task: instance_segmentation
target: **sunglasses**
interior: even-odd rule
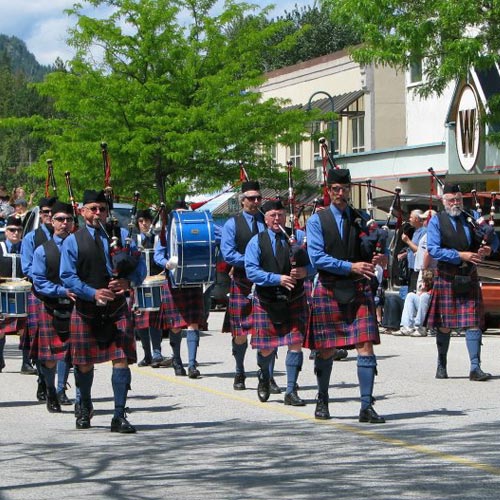
[[[51,210],[50,209],[47,209],[39,211],[43,214],[49,215],[51,214]]]
[[[70,216],[66,217],[62,216],[57,216],[59,217],[52,217],[52,220],[54,220],[58,222],[71,222],[73,221],[73,217]]]
[[[10,232],[22,232],[23,229],[22,228],[14,227],[16,228],[11,228],[7,227],[6,230]]]
[[[262,196],[245,196],[246,199],[250,201],[257,202],[255,201],[260,201],[262,200]]]
[[[97,213],[98,211],[102,213],[107,211],[107,207],[99,206],[93,206],[89,207],[84,207],[86,208],[93,213]]]

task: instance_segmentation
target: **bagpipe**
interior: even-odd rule
[[[57,198],[57,187],[56,180],[54,174],[54,168],[52,159],[46,159],[47,167],[47,174],[45,186],[45,197],[48,198],[50,197],[50,186],[52,189],[52,196]]]
[[[459,208],[468,223],[472,228],[474,237],[481,247],[488,246],[492,243],[495,235],[494,220],[496,209],[496,202],[497,192],[491,192],[490,197],[491,203],[490,208],[490,212],[488,220],[483,216],[482,209],[476,189],[471,189],[471,195],[472,201],[474,205],[476,214],[464,208],[462,204]],[[444,183],[437,175],[432,167],[427,169],[431,176],[431,197],[433,193],[434,180],[442,188],[444,188]]]

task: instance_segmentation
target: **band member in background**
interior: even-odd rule
[[[85,190],[83,198],[83,207],[81,211],[85,224],[81,229],[67,237],[61,249],[61,259],[60,274],[63,286],[77,296],[76,305],[72,313],[70,337],[71,358],[75,367],[75,379],[81,394],[81,400],[75,404],[76,429],[89,429],[93,408],[91,394],[94,372],[94,364],[112,360],[113,365],[111,381],[114,395],[114,413],[111,423],[111,432],[126,433],[136,433],[135,427],[128,422],[125,413],[127,393],[130,388],[131,378],[130,364],[136,362],[135,342],[129,310],[124,293],[132,286],[141,284],[145,276],[145,265],[142,259],[126,276],[116,275],[117,271],[116,261],[112,259],[108,237],[102,229],[106,221],[108,207],[104,191]],[[125,246],[127,231],[121,228],[121,248]],[[131,252],[137,251],[135,243],[131,241]]]
[[[383,254],[375,254],[375,243],[367,238],[360,238],[361,234],[369,233],[348,205],[351,185],[350,171],[346,169],[330,169],[327,180],[331,203],[330,207],[312,216],[307,223],[307,234],[308,252],[312,264],[318,271],[318,279],[312,298],[310,323],[305,346],[319,351],[315,361],[315,369],[318,385],[318,396],[315,414],[316,419],[329,419],[330,415],[328,406],[329,398],[328,392],[335,348],[357,348],[357,369],[361,398],[360,422],[381,423],[386,421],[374,411],[373,387],[377,364],[373,346],[380,342],[374,301],[370,284],[371,279],[375,277],[375,265],[385,266],[387,257]]]
[[[20,252],[22,232],[22,221],[17,217],[12,215],[7,218],[5,235],[7,240],[0,242],[0,277],[5,278],[22,278],[23,274],[21,269]],[[6,341],[5,334],[21,332],[22,335],[26,325],[26,318],[20,317],[9,317],[0,313],[0,373],[5,368],[4,349]],[[24,349],[21,373],[30,374],[37,374],[36,370],[31,366],[29,356],[29,350]]]
[[[492,375],[482,371],[480,364],[483,313],[482,315],[483,300],[476,266],[487,256],[498,249],[498,239],[495,234],[491,243],[482,246],[482,236],[477,235],[462,213],[463,205],[462,193],[458,185],[445,184],[442,199],[444,210],[430,220],[427,229],[427,248],[430,256],[438,261],[430,307],[427,318],[427,329],[437,329],[436,340],[438,354],[437,379],[448,379],[447,366],[447,357],[451,330],[465,330],[465,338],[470,360],[469,380],[474,381],[487,381]]]
[[[168,357],[163,357],[161,352],[162,332],[157,326],[159,313],[155,311],[137,311],[133,316],[135,330],[137,331],[144,351],[144,358],[138,364],[139,368],[150,365],[154,368],[172,366],[172,358]],[[137,245],[139,249],[152,250],[145,253],[146,264],[149,275],[158,275],[164,270],[154,262],[153,251],[157,237],[151,231],[151,226],[153,221],[153,217],[149,209],[138,211],[136,217],[138,231],[137,238]]]
[[[287,345],[288,349],[285,363],[287,375],[287,387],[284,400],[284,405],[304,406],[305,402],[297,394],[297,379],[303,363],[302,345],[307,322],[307,301],[304,288],[304,280],[308,274],[307,267],[309,261],[304,250],[301,262],[296,261],[292,262],[291,250],[286,237],[282,232],[286,218],[285,210],[280,200],[266,202],[262,208],[265,215],[266,230],[253,237],[248,244],[245,253],[245,269],[248,279],[256,285],[252,308],[251,323],[251,347],[258,350],[257,359],[259,369],[258,397],[261,402],[267,401],[270,395],[270,375],[269,366],[278,347]],[[304,231],[297,230],[297,246],[301,246],[304,238]]]
[[[200,372],[197,367],[197,353],[199,345],[200,333],[199,326],[205,323],[203,291],[202,286],[182,287],[174,287],[169,277],[169,271],[173,269],[175,265],[170,259],[168,248],[158,242],[154,255],[154,259],[157,265],[166,270],[167,282],[162,291],[162,301],[158,326],[163,330],[169,330],[169,338],[173,356],[173,361],[172,365],[176,376],[187,376],[183,365],[181,355],[182,329],[186,329],[186,340],[188,352],[188,378],[196,379],[200,377]],[[177,201],[172,210],[188,210],[187,204],[183,201]]]
[[[43,303],[38,313],[39,327],[37,337],[33,343],[32,358],[40,362],[42,373],[46,384],[47,396],[47,410],[52,413],[61,411],[60,400],[55,388],[56,366],[58,361],[70,362],[69,353],[69,337],[70,319],[76,295],[62,285],[59,275],[60,261],[60,251],[63,241],[73,231],[73,212],[72,205],[57,201],[52,207],[52,224],[54,232],[52,238],[36,248],[33,260],[32,271],[34,291]]]
[[[238,215],[228,220],[223,226],[221,242],[221,251],[225,262],[232,267],[229,301],[225,319],[223,331],[232,333],[232,351],[236,364],[236,371],[233,386],[234,390],[246,390],[244,361],[248,343],[247,336],[250,332],[251,298],[252,282],[247,278],[244,265],[246,247],[252,236],[266,229],[263,216],[259,210],[262,200],[259,181],[244,181],[242,185],[239,199],[242,210]],[[274,380],[273,376],[275,355],[270,364],[270,375],[271,393],[278,395],[281,391]]]
[[[44,197],[38,202],[39,212],[39,227],[31,231],[24,236],[21,251],[21,260],[23,272],[31,282],[33,281],[32,270],[33,255],[36,248],[52,237],[53,230],[51,222],[51,206],[57,201],[55,197],[48,198]],[[20,348],[30,351],[31,347],[30,342],[37,337],[38,329],[38,312],[42,305],[40,300],[31,292],[28,298],[28,309],[27,326],[20,340]],[[39,402],[46,402],[46,388],[39,364],[37,364],[38,380],[38,385],[36,395]],[[65,366],[64,369],[69,375],[69,366]]]
[[[424,218],[421,210],[416,209],[411,211],[409,219],[409,223],[414,230],[413,234],[410,238],[404,231],[401,236],[401,240],[408,246],[407,251],[407,260],[409,271],[409,277],[408,292],[417,292],[417,282],[419,271],[415,266],[416,255],[419,243],[421,239],[426,233],[426,228],[424,225]]]

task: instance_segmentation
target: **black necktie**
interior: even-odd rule
[[[11,249],[11,253],[14,254],[18,254],[19,252],[19,243],[15,243],[17,244],[12,244]]]
[[[347,244],[349,239],[349,223],[346,210],[342,213],[342,239],[345,244]]]
[[[96,244],[97,247],[100,254],[103,258],[105,262],[106,262],[104,245],[100,236],[100,233],[98,229],[94,229],[94,237]]]
[[[287,256],[286,251],[279,233],[276,233],[276,259],[281,269],[285,265]]]
[[[258,226],[256,216],[253,216],[252,223],[252,235],[254,235],[258,234]]]
[[[462,223],[462,219],[460,216],[455,218],[457,236],[462,248],[466,248],[470,245],[469,244],[464,228]]]

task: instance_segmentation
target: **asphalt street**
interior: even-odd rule
[[[71,407],[65,407],[62,414],[49,414],[44,405],[35,401],[36,377],[19,374],[21,362],[17,336],[7,336],[6,368],[0,375],[0,499],[98,498],[103,499],[364,499],[498,499],[500,495],[500,335],[485,335],[483,344],[483,369],[495,375],[489,382],[469,382],[469,368],[464,337],[453,337],[449,352],[449,380],[435,380],[435,339],[385,336],[376,350],[379,364],[375,388],[376,410],[388,420],[384,425],[362,424],[357,421],[359,405],[355,355],[351,351],[347,359],[334,364],[330,407],[331,421],[316,421],[313,416],[316,391],[313,365],[306,352],[299,393],[309,404],[304,407],[283,406],[283,395],[272,395],[267,404],[257,401],[255,352],[247,352],[247,391],[232,390],[233,368],[229,334],[220,334],[223,312],[212,312],[208,331],[202,334],[199,355],[201,378],[197,380],[174,376],[173,369],[133,368],[132,390],[129,395],[130,421],[139,429],[136,435],[121,435],[109,432],[113,405],[110,381],[111,364],[97,365],[93,393],[96,412],[90,430],[76,430]],[[283,348],[276,363],[276,379],[283,388],[286,381]],[[164,341],[164,355],[169,353],[168,341]],[[183,341],[183,354],[186,359],[186,347]]]

